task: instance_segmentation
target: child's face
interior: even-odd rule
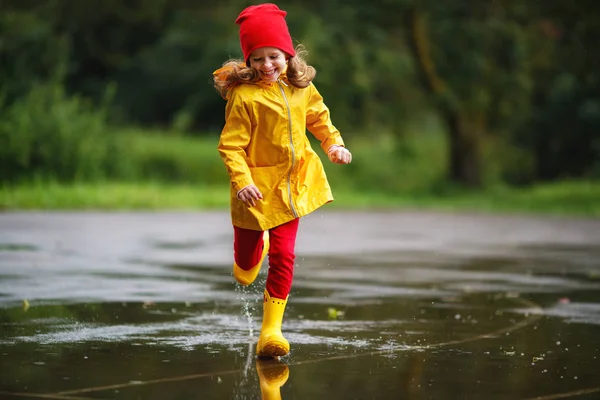
[[[252,52],[249,58],[250,66],[255,69],[258,70],[262,79],[268,82],[273,82],[277,80],[287,64],[287,58],[285,53],[274,47],[262,47]]]

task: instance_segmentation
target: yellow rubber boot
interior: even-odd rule
[[[240,284],[245,286],[249,285],[254,282],[258,275],[260,271],[263,262],[269,250],[269,235],[268,231],[264,231],[263,236],[263,250],[259,262],[253,267],[249,270],[244,270],[239,267],[235,261],[233,267],[233,273],[236,280]]]
[[[287,382],[289,375],[289,367],[283,362],[273,359],[266,360],[258,359],[256,362],[256,366],[261,390],[262,400],[281,400],[281,393],[280,388]]]
[[[261,330],[257,345],[257,356],[271,358],[288,355],[290,349],[288,341],[283,336],[281,330],[283,316],[288,299],[284,300],[271,297],[266,289],[264,293],[263,314],[263,318]]]

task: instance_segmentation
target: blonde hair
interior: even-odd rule
[[[258,71],[242,60],[238,59],[230,59],[224,63],[222,67],[213,74],[213,85],[223,98],[227,99],[228,92],[236,85],[240,83],[253,83],[259,81],[260,77]],[[305,57],[307,52],[303,45],[298,45],[295,49],[296,55],[289,58],[286,73],[287,79],[291,85],[300,88],[305,88],[310,85],[316,74],[315,68],[307,64]]]

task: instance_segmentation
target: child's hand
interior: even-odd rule
[[[338,164],[349,164],[352,160],[352,155],[349,150],[342,146],[336,145],[332,145],[328,151],[328,157],[331,162]]]
[[[252,184],[245,187],[239,191],[237,195],[238,199],[245,203],[247,207],[251,207],[256,205],[256,200],[263,200],[263,195],[255,185]]]

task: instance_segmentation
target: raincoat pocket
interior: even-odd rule
[[[265,215],[287,209],[287,205],[285,201],[287,198],[285,191],[284,178],[282,171],[278,166],[268,166],[266,167],[250,167],[250,170],[254,183],[263,195],[263,199],[257,203],[257,210]]]
[[[277,166],[268,166],[266,167],[250,167],[250,170],[254,183],[258,188],[264,196],[275,188],[280,179]]]

